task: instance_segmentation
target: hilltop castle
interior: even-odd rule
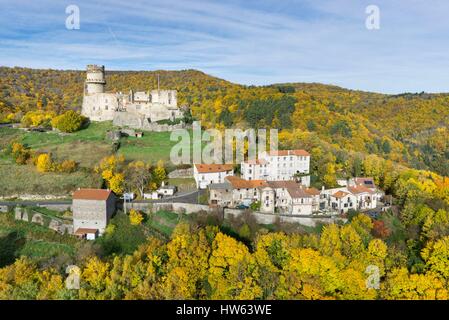
[[[131,90],[127,95],[120,92],[113,93],[105,92],[105,70],[104,66],[88,65],[83,97],[82,110],[82,114],[94,121],[104,121],[113,120],[113,123],[118,126],[127,126],[140,129],[151,129],[152,125],[158,121],[163,120],[169,120],[173,121],[177,119],[182,118],[183,114],[177,105],[177,90],[169,90],[135,91]]]

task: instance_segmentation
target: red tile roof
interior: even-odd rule
[[[256,165],[266,164],[266,161],[263,159],[258,159],[254,160],[249,160],[244,163],[255,165],[258,164]]]
[[[99,229],[82,228],[78,228],[75,232],[74,234],[77,235],[94,234],[96,234],[98,230]]]
[[[263,180],[245,180],[238,177],[233,176],[229,176],[225,178],[231,184],[233,188],[238,189],[246,189],[263,187],[267,187],[269,185]]]
[[[281,188],[285,189],[290,188],[294,188],[299,187],[299,185],[296,181],[292,180],[281,180],[277,181],[267,181],[268,185],[273,188],[276,189],[281,189]]]
[[[342,191],[338,191],[332,195],[333,197],[338,198],[336,199],[342,198],[348,195],[349,195],[349,193]]]
[[[310,195],[320,195],[321,193],[318,189],[314,188],[308,188],[304,190]]]
[[[104,189],[77,189],[73,194],[73,199],[94,200],[107,200],[110,195],[111,195],[112,191]]]
[[[311,195],[307,193],[305,189],[299,186],[298,186],[294,188],[287,188],[287,192],[289,193],[292,198],[310,198],[311,196]]]
[[[207,173],[220,172],[224,172],[233,170],[233,165],[229,164],[195,164],[195,166],[198,172],[201,173]]]
[[[310,154],[306,151],[302,149],[296,149],[294,150],[279,150],[271,151],[270,150],[269,155],[274,156],[286,156],[290,155],[301,156],[310,156]]]
[[[355,187],[349,187],[347,188],[350,192],[354,194],[367,193],[373,193],[373,191],[371,189],[361,185],[359,185]]]
[[[356,185],[361,185],[370,188],[376,188],[374,181],[374,179],[370,177],[356,177],[355,180]]]

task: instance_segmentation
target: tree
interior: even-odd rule
[[[162,182],[166,179],[166,171],[164,167],[164,164],[162,160],[159,160],[156,167],[153,171],[152,178],[153,176],[153,182],[158,186],[160,186]]]
[[[122,174],[122,169],[124,161],[124,157],[120,155],[120,156],[111,155],[102,159],[99,166],[95,168],[95,172],[100,173],[102,177],[105,181],[107,185],[114,193],[118,194],[122,194],[124,191],[124,184],[125,178],[123,172]]]
[[[32,154],[31,149],[27,148],[22,144],[18,142],[14,142],[11,146],[11,151],[12,155],[15,160],[16,163],[19,164],[23,165],[24,164],[31,158]]]
[[[130,163],[127,167],[125,171],[126,186],[130,189],[134,189],[134,188],[138,190],[141,197],[143,198],[145,189],[147,188],[152,177],[150,169],[151,169],[150,165],[146,164],[142,161],[135,161]]]
[[[134,209],[131,209],[129,213],[129,215],[130,223],[133,225],[140,225],[144,219],[143,214],[138,211]]]
[[[53,163],[50,154],[44,153],[45,154],[40,154],[37,159],[36,165],[37,171],[42,173],[49,172],[53,170]]]
[[[87,119],[83,116],[76,112],[72,110],[70,110],[52,119],[51,123],[53,127],[58,129],[63,132],[69,133],[77,131],[83,126]]]

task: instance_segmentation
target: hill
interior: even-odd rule
[[[157,86],[157,76],[159,74],[162,88],[178,89],[180,105],[189,105],[194,118],[202,121],[203,126],[222,128],[234,126],[259,128],[266,127],[283,128],[280,137],[282,146],[287,147],[299,146],[328,148],[368,154],[375,154],[402,164],[420,169],[429,169],[444,175],[449,175],[449,132],[449,94],[414,94],[390,95],[350,90],[331,85],[296,83],[277,84],[268,86],[245,86],[231,83],[195,70],[177,71],[106,71],[107,91],[148,90]],[[39,70],[34,69],[0,67],[0,121],[5,121],[12,112],[17,119],[26,112],[39,108],[59,112],[68,109],[80,109],[85,73],[81,71]],[[309,133],[309,141],[305,140],[304,132]]]

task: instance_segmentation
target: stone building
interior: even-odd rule
[[[82,114],[93,121],[104,121],[113,120],[114,124],[118,126],[127,126],[139,129],[144,129],[151,124],[161,120],[175,120],[183,117],[183,113],[177,106],[177,90],[164,90],[140,91],[135,92],[132,90],[127,94],[120,92],[105,92],[105,87],[106,83],[104,66],[88,65],[84,90],[82,109]]]
[[[210,184],[215,183],[223,183],[225,178],[228,176],[233,176],[234,174],[233,165],[227,164],[194,164],[193,173],[194,178],[196,182],[197,189],[206,189]]]
[[[290,180],[296,180],[304,186],[310,186],[310,180],[309,170],[310,166],[310,155],[307,151],[298,149],[299,150],[281,150],[266,152],[260,155],[259,159],[255,160],[245,161],[241,163],[241,168],[242,178],[249,180],[265,180],[269,181]]]
[[[73,194],[73,202],[72,206],[73,214],[73,223],[75,234],[79,236],[88,238],[92,237],[92,234],[97,235],[103,234],[108,223],[114,212],[115,212],[116,198],[112,191],[103,189],[78,189]]]

